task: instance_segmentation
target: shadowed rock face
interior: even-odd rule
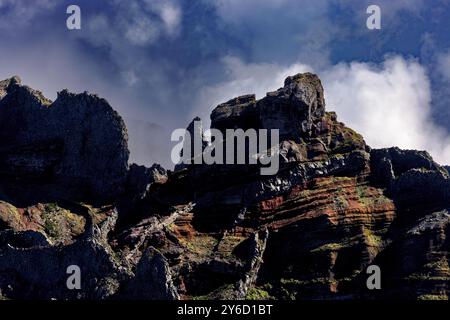
[[[172,173],[155,164],[150,168],[134,165],[127,167],[126,131],[121,120],[104,100],[87,94],[75,95],[63,92],[53,104],[37,92],[20,84],[17,78],[0,82],[0,135],[2,175],[21,179],[0,183],[0,298],[89,299],[187,299],[196,298],[219,299],[442,299],[449,297],[450,182],[448,169],[439,165],[424,151],[390,149],[370,149],[361,135],[339,122],[335,113],[326,111],[322,84],[317,76],[307,73],[287,78],[283,87],[258,101],[253,94],[235,98],[213,109],[211,127],[221,130],[240,128],[279,129],[281,133],[279,147],[280,169],[274,176],[260,176],[259,165],[181,165]],[[52,193],[56,187],[49,186],[30,200],[26,195],[48,181],[75,183],[95,195],[113,197],[99,205],[89,205],[89,199],[68,199],[49,204],[44,191]],[[69,264],[79,265],[83,271],[83,290],[76,292],[67,290],[65,283],[66,269]],[[368,291],[366,285],[366,267],[377,264],[382,270],[382,290]],[[31,186],[23,182],[24,178],[38,177]]]
[[[128,167],[127,133],[123,120],[109,105],[106,100],[87,93],[73,94],[66,91],[59,92],[55,102],[49,101],[39,92],[20,84],[20,80],[16,77],[0,83],[0,174],[6,176],[43,179],[46,183],[55,182],[62,188],[81,189],[87,194],[103,198],[113,197],[123,192],[123,184],[126,178]]]
[[[241,96],[230,100],[229,101],[218,106],[211,112],[211,128],[219,129],[223,131],[228,128],[243,128],[241,129],[257,128],[260,126],[259,115],[259,110],[256,104],[256,99],[254,94]]]

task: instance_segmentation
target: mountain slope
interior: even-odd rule
[[[251,95],[238,97],[218,106],[211,114],[211,127],[224,133],[228,129],[280,129],[279,155],[280,167],[275,176],[260,175],[260,165],[200,164],[178,166],[174,173],[156,165],[149,168],[127,164],[126,131],[120,118],[105,101],[94,96],[64,93],[53,103],[14,80],[0,82],[0,120],[4,123],[0,132],[0,295],[13,299],[33,298],[80,299],[199,299],[377,299],[382,298],[445,299],[449,296],[450,181],[448,172],[423,151],[388,149],[371,149],[360,135],[337,120],[336,113],[326,111],[322,84],[317,76],[308,73],[287,77],[283,87],[260,100]],[[68,264],[79,265],[83,271],[81,290],[69,290],[66,286]],[[373,263],[381,268],[381,290],[368,290],[366,268]],[[50,136],[59,143],[56,153],[46,140],[35,136]],[[83,115],[83,130],[78,129],[79,122],[72,112]],[[65,130],[53,130],[54,123],[62,123]],[[7,119],[18,119],[9,127]],[[43,119],[35,126],[31,119]],[[66,112],[51,111],[62,107]]]

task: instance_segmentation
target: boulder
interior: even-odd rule
[[[178,292],[172,282],[171,273],[167,259],[157,250],[150,246],[143,254],[137,266],[135,277],[131,280],[126,289],[124,295],[127,299],[148,300],[178,300],[179,298]]]
[[[434,161],[430,155],[426,151],[408,150],[402,150],[396,146],[391,148],[379,149],[371,149],[371,164],[372,178],[374,182],[387,186],[390,186],[394,179],[398,177],[402,174],[411,169],[421,169],[438,171],[443,172],[442,167]]]
[[[297,139],[302,136],[310,136],[314,123],[322,119],[325,114],[325,102],[323,88],[320,80],[316,75],[309,73],[304,73],[289,77],[285,80],[284,87],[274,92],[268,93],[266,97],[259,101],[261,127],[268,129],[279,129],[282,140],[289,139]]]
[[[259,125],[259,118],[255,95],[253,94],[246,95],[237,97],[217,106],[212,112],[210,117],[211,119],[211,128],[220,129],[223,133],[227,129],[241,128],[245,130],[251,128],[257,128]]]
[[[280,138],[283,140],[294,140],[298,141],[300,137],[305,137],[309,136],[313,133],[314,125],[318,123],[325,115],[325,102],[323,88],[320,80],[317,75],[309,73],[305,73],[285,78],[284,87],[274,92],[267,93],[267,96],[260,100],[255,100],[255,95],[251,94],[237,97],[217,106],[211,113],[211,128],[215,128],[220,130],[241,128],[245,130],[250,128],[259,129],[276,129],[280,130]]]

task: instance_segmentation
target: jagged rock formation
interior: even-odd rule
[[[211,127],[223,131],[236,128],[280,129],[279,148],[280,169],[276,175],[260,176],[259,165],[218,165],[194,164],[177,166],[174,173],[157,165],[147,168],[135,165],[127,166],[126,131],[120,119],[103,100],[93,96],[64,93],[52,104],[38,93],[21,85],[16,78],[0,82],[0,147],[1,172],[20,180],[0,180],[0,295],[8,298],[111,299],[375,299],[381,298],[444,299],[449,297],[450,181],[448,167],[439,166],[426,152],[394,148],[374,150],[367,146],[362,136],[338,121],[335,113],[326,111],[322,84],[317,76],[307,73],[287,78],[283,87],[260,100],[251,95],[238,97],[216,107],[211,114]],[[88,198],[67,199],[67,193],[53,195],[54,186],[41,187],[49,181],[56,183],[75,176],[82,188],[89,188],[90,193],[104,198],[103,203],[90,203]],[[81,290],[71,291],[65,285],[66,267],[71,264],[79,265],[83,270]],[[366,286],[366,267],[377,264],[382,269],[382,290],[369,291]],[[26,191],[40,189],[34,197],[26,197]],[[40,178],[31,185],[22,182],[33,177]],[[103,148],[98,145],[111,138],[113,143]],[[94,124],[101,124],[102,133],[96,131]],[[14,126],[4,119],[12,115]],[[42,143],[45,136],[55,143]],[[96,156],[96,161],[78,163]],[[75,123],[83,129],[70,130]],[[55,120],[65,130],[55,128]],[[194,133],[192,122],[187,129]],[[85,154],[74,154],[85,148]]]
[[[48,183],[57,183],[61,189],[80,190],[95,197],[107,198],[116,196],[122,192],[128,169],[128,154],[126,129],[124,122],[105,100],[87,93],[73,94],[66,90],[59,92],[56,101],[52,102],[44,97],[41,93],[21,84],[18,77],[0,82],[0,174],[4,177],[41,179]]]
[[[450,175],[450,166],[444,166],[444,170],[445,168]]]
[[[172,282],[170,268],[166,258],[154,248],[151,247],[146,249],[137,265],[135,277],[130,281],[124,290],[123,295],[126,298],[142,300],[176,300],[180,298]]]
[[[91,222],[87,223],[84,233],[75,242],[64,245],[53,245],[41,237],[42,233],[35,233],[33,237],[29,237],[28,241],[23,241],[23,233],[10,234],[4,239],[0,255],[0,285],[3,294],[13,299],[32,299],[38,297],[42,299],[104,299],[112,295],[117,289],[121,280],[126,277],[126,269],[120,266],[107,242],[107,234],[112,229],[117,218],[117,213],[113,210],[105,213],[106,217],[103,221],[95,225]],[[66,283],[68,277],[67,268],[72,265],[77,265],[82,269],[81,290],[68,290]]]

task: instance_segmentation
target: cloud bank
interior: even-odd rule
[[[446,130],[434,124],[431,115],[431,98],[430,81],[424,68],[415,60],[410,60],[397,56],[388,58],[380,65],[373,65],[361,63],[340,64],[324,72],[324,82],[328,106],[335,109],[343,121],[364,135],[369,145],[376,148],[394,146],[406,149],[415,149],[429,151],[436,161],[445,164],[450,163],[450,136]]]

